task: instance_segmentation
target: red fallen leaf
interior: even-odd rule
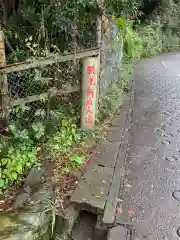
[[[90,162],[89,161],[87,158],[84,162],[85,166],[86,165]]]
[[[134,213],[133,212],[132,210],[128,210],[128,214],[130,215]]]

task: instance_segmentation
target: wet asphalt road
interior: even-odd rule
[[[128,152],[125,167],[125,173],[124,178],[121,184],[119,198],[123,200],[122,213],[117,214],[115,222],[126,225],[135,230],[135,233],[130,240],[180,240],[180,229],[178,237],[178,230],[180,227],[180,53],[172,53],[139,62],[135,68],[133,76],[135,83],[135,95],[132,119],[132,126],[130,135]],[[93,240],[92,233],[96,221],[93,216],[85,213],[81,217],[75,226],[73,233],[73,239],[82,240]],[[114,240],[121,240],[119,238]]]
[[[135,82],[135,99],[132,119],[133,123],[131,131],[130,143],[126,165],[126,169],[123,183],[122,183],[119,197],[124,200],[123,207],[123,214],[117,216],[116,221],[122,223],[123,215],[127,209],[130,210],[127,224],[133,224],[136,233],[134,239],[144,240],[176,240],[180,239],[180,235],[178,236],[177,231],[180,226],[180,191],[180,162],[180,53],[172,53],[139,62],[136,67],[133,77]]]

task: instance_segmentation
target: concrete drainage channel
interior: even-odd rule
[[[66,221],[70,226],[69,230],[65,232],[63,238],[55,238],[58,239],[91,240],[101,239],[111,240],[115,240],[119,239],[124,240],[129,240],[133,239],[134,231],[126,226],[116,224],[116,212],[119,206],[119,200],[118,198],[120,186],[124,173],[124,168],[126,159],[126,155],[128,146],[128,142],[131,126],[132,109],[134,101],[133,94],[133,84],[132,82],[130,94],[127,94],[121,107],[112,122],[112,127],[106,141],[101,143],[97,148],[92,155],[86,170],[84,176],[79,183],[71,197],[71,209],[67,216]],[[58,223],[59,227],[62,223]]]
[[[114,224],[111,227],[107,225],[101,226],[98,224],[100,223],[97,215],[84,211],[80,211],[77,215],[77,213],[72,216],[64,222],[63,223],[58,221],[57,223],[57,227],[55,233],[54,239],[57,240],[111,240],[118,240],[116,239],[125,240],[132,240],[134,235],[134,233],[133,229],[129,228],[130,227]],[[58,229],[58,226],[60,226],[59,230],[61,231],[59,233]],[[66,227],[64,224],[66,221]],[[62,228],[64,232],[61,232]],[[77,210],[74,209],[75,213]],[[72,211],[71,209],[71,213],[72,215]]]

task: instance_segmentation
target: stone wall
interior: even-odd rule
[[[30,211],[29,212],[25,212],[13,214],[13,213],[0,214],[0,239],[9,240],[50,240],[49,225],[49,220],[47,216],[42,216],[42,212],[36,212],[34,213]]]
[[[122,36],[120,35],[116,25],[112,23],[110,23],[108,36],[103,36],[102,44],[101,65],[100,78],[100,82],[99,91],[100,97],[104,95],[113,82],[117,81],[119,77],[120,73],[120,69],[123,55],[123,45]]]
[[[25,181],[23,186],[15,197],[12,204],[15,210],[15,213],[0,213],[0,239],[7,240],[50,240],[52,233],[52,224],[53,198],[53,192],[51,184],[43,183],[44,176],[45,172],[43,168],[33,168],[30,172]]]

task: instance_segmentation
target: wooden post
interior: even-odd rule
[[[100,101],[99,97],[100,95],[100,89],[101,73],[101,56],[102,40],[102,16],[97,16],[96,23],[96,35],[97,47],[100,49],[98,57],[99,58],[98,62],[99,60],[99,70],[98,79],[97,92],[98,100],[97,98],[96,110],[97,114],[98,114],[100,103],[99,105]]]
[[[7,117],[8,113],[8,86],[7,77],[6,73],[0,73],[0,119],[3,119]],[[0,31],[0,68],[5,66],[6,62],[5,57],[5,51],[4,38],[3,31]]]
[[[82,104],[81,123],[81,127],[83,130],[87,130],[94,129],[95,125],[96,116],[97,102],[98,83],[99,69],[99,57],[90,57],[88,58],[84,58],[83,61],[83,68],[82,87]]]

